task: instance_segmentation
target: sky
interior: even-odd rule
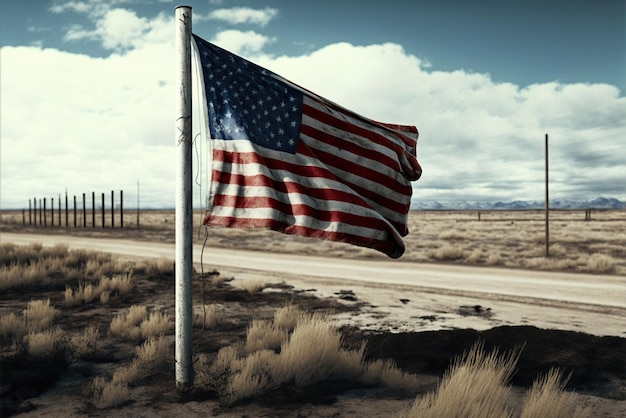
[[[544,196],[545,134],[549,135],[550,199],[591,200],[600,196],[626,200],[626,3],[622,0],[441,0],[400,0],[378,1],[338,0],[295,1],[285,0],[204,0],[185,3],[193,8],[194,33],[366,117],[384,122],[414,125],[419,129],[418,157],[424,173],[413,185],[413,201],[509,202],[519,200],[542,201]],[[180,3],[164,0],[1,0],[0,9],[0,209],[27,208],[29,199],[87,194],[124,190],[125,207],[161,208],[175,207],[175,98],[174,9]],[[194,149],[194,205],[202,208],[206,195],[207,144],[197,136]]]

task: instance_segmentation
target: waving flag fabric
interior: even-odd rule
[[[208,126],[211,135],[212,171],[204,225],[240,228],[264,228],[302,236],[333,240],[376,249],[393,258],[400,257],[404,251],[402,237],[408,233],[407,220],[412,191],[411,182],[420,178],[421,170],[416,157],[417,131],[416,127],[380,123],[364,118],[288,81],[269,71],[201,39],[194,35],[203,77]]]

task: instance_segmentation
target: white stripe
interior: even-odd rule
[[[369,205],[371,206],[372,210],[381,215],[382,219],[387,219],[397,223],[406,224],[407,216],[405,213],[394,211],[369,200],[357,194],[351,189],[340,182],[323,178],[307,177],[299,176],[285,170],[274,170],[270,171],[265,165],[255,163],[247,164],[241,164],[221,163],[214,162],[215,169],[232,174],[247,176],[252,176],[258,174],[262,174],[279,182],[284,182],[288,181],[296,183],[306,187],[318,189],[332,189],[358,196]],[[212,181],[211,186],[211,193],[213,197],[218,194],[229,194],[222,191],[223,186],[230,184]],[[342,203],[356,207],[364,207],[353,203]],[[247,186],[245,194],[251,186]]]
[[[329,170],[342,179],[359,185],[389,199],[399,202],[408,202],[410,197],[394,191],[384,185],[370,181],[362,177],[335,167],[331,170],[327,165],[320,165],[320,160],[297,154],[290,154],[261,147],[255,148],[251,142],[246,140],[214,140],[214,147],[230,152],[254,152],[264,157],[268,157],[303,166],[313,166]],[[332,188],[353,194],[357,194],[351,188],[339,181],[324,178],[310,177],[303,177],[299,174],[284,170],[271,170],[264,165],[255,163],[247,164],[238,164],[224,163],[220,161],[214,161],[214,169],[235,174],[246,175],[262,174],[279,181],[290,180],[311,187],[322,189]],[[379,211],[386,217],[396,222],[406,223],[406,214],[394,211],[374,201],[358,195]]]
[[[386,230],[381,230],[360,226],[351,225],[344,222],[334,222],[322,221],[312,217],[303,215],[294,216],[271,208],[237,208],[218,206],[211,211],[212,216],[217,217],[229,217],[249,219],[268,220],[273,220],[290,225],[294,225],[329,232],[343,233],[364,238],[385,241],[390,239],[389,235],[393,233],[394,241],[401,241],[400,237],[393,228]]]
[[[390,148],[376,143],[365,137],[333,127],[308,115],[303,113],[302,124],[315,128],[336,137],[345,138],[358,145],[365,142],[368,146],[363,148],[371,150],[387,156],[392,159],[397,160],[397,154]],[[304,103],[326,114],[330,117],[343,120],[361,129],[374,132],[393,143],[405,148],[404,143],[398,138],[386,131],[372,124],[368,124],[342,113],[340,114],[334,109],[329,109],[321,104],[305,96]]]

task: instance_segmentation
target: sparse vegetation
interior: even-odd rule
[[[93,405],[101,409],[123,405],[146,389],[136,387],[172,379],[174,362],[170,355],[172,322],[168,314],[172,308],[151,298],[172,283],[173,263],[165,259],[128,263],[113,259],[110,255],[88,251],[70,251],[67,246],[44,247],[39,244],[24,246],[3,243],[0,249],[0,297],[12,304],[0,307],[0,331],[3,390],[7,390],[8,371],[19,370],[14,366],[4,366],[9,361],[29,361],[50,367],[52,358],[56,364],[86,359],[107,362],[114,358],[121,366],[95,378],[89,377]],[[281,292],[261,292],[267,285],[261,281],[240,285],[246,292],[223,285],[228,280],[215,275],[209,285],[222,291],[235,290],[237,295],[194,306],[194,333],[201,334],[200,328],[212,328],[209,338],[197,340],[196,387],[219,394],[223,404],[236,403],[288,389],[287,393],[337,381],[353,381],[356,387],[386,387],[394,397],[415,396],[419,383],[392,359],[368,359],[368,345],[358,344],[345,348],[345,333],[334,324],[331,315],[300,310],[294,303],[267,315],[268,306],[245,305],[246,301]],[[626,267],[623,244],[625,236],[612,220],[601,223],[565,221],[554,224],[550,258],[543,257],[542,225],[538,222],[512,222],[468,219],[458,220],[461,215],[456,214],[439,223],[413,215],[405,260],[433,261],[614,274],[625,274]],[[589,417],[589,410],[576,404],[574,394],[566,391],[560,373],[555,370],[538,378],[519,409],[505,409],[506,416],[538,416],[537,411],[550,411],[552,417]],[[417,395],[415,402],[428,398],[434,402],[446,393],[461,396],[449,390],[455,379],[474,389],[490,390],[495,404],[500,393],[505,398],[510,389],[498,373],[475,370],[475,377],[467,376],[468,355],[445,374],[437,391],[428,396]],[[337,244],[324,242],[314,247],[307,241],[293,246],[296,251],[306,248],[307,253],[324,253]],[[151,282],[150,290],[140,297],[136,284],[152,275],[168,279]],[[369,258],[378,256],[367,250],[345,252],[349,256]],[[236,302],[250,319],[232,318],[233,307]],[[501,385],[466,384],[494,377]],[[213,239],[218,241],[234,231],[224,230],[216,233]],[[606,240],[606,227],[615,232]],[[495,360],[506,362],[509,357],[496,356]],[[297,299],[294,292],[287,300]],[[554,356],[557,362],[565,357]],[[56,376],[49,379],[54,384]]]
[[[261,291],[266,287],[266,283],[265,282],[261,280],[250,279],[248,280],[244,280],[241,284],[241,288],[252,294],[257,293]]]
[[[362,381],[368,384],[379,384],[392,383],[396,389],[411,390],[416,387],[416,378],[401,371],[391,362],[376,361],[370,364],[363,360],[364,346],[357,350],[345,350],[341,344],[342,336],[328,314],[309,314],[297,310],[291,305],[276,311],[274,321],[266,321],[254,320],[248,328],[245,343],[221,348],[213,364],[209,365],[205,356],[200,363],[196,384],[203,388],[217,392],[224,403],[231,404],[240,400],[260,395],[274,389],[285,383],[291,383],[297,386],[305,386],[328,380]]]
[[[438,386],[437,390],[426,395],[417,397],[412,407],[405,416],[406,418],[465,417],[485,418],[542,417],[561,418],[572,417],[581,418],[590,416],[590,410],[579,404],[572,394],[564,391],[565,382],[561,382],[561,373],[553,369],[543,378],[539,378],[529,390],[519,411],[510,407],[511,390],[509,381],[514,372],[520,353],[512,352],[501,356],[496,350],[487,355],[479,342],[464,356],[457,358]]]

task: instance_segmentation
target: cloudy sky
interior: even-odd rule
[[[365,116],[385,122],[416,125],[420,132],[418,156],[425,173],[414,185],[414,199],[425,201],[488,201],[543,200],[544,188],[544,135],[550,134],[550,192],[553,199],[591,199],[601,196],[626,200],[626,13],[624,0],[508,0],[405,0],[381,1],[333,0],[299,1],[283,0],[192,1],[194,33]],[[142,207],[173,207],[175,182],[174,87],[174,1],[152,0],[5,0],[1,1],[0,112],[0,208],[27,208],[29,198],[124,190],[126,207],[135,207],[138,182]],[[206,178],[199,174],[193,200],[199,207],[206,192]],[[206,146],[197,140],[196,170],[206,170]]]

